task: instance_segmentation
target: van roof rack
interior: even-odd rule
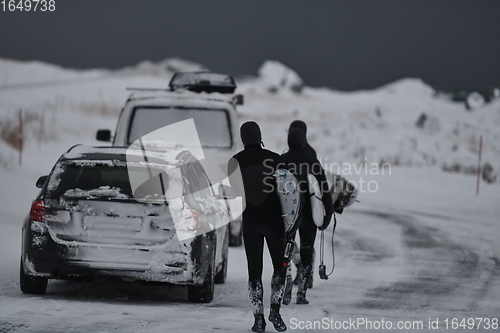
[[[127,87],[126,90],[131,91],[169,91],[172,89],[160,88],[150,88],[132,87]]]
[[[211,72],[177,72],[172,78],[169,84],[170,90],[174,91],[177,89],[186,89],[195,92],[208,92],[206,93],[217,92],[226,94],[230,94],[234,93],[236,86],[235,82],[232,76],[226,74],[222,74]]]

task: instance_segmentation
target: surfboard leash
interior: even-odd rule
[[[332,249],[332,268],[330,272],[331,273],[326,274],[326,267],[324,264],[324,230],[321,230],[320,245],[320,260],[321,262],[319,266],[319,275],[321,279],[328,280],[328,277],[333,273],[335,266],[334,240],[334,235],[337,223],[335,212],[333,212],[334,221],[334,225],[333,227],[331,243]]]

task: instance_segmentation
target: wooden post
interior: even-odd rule
[[[19,153],[19,164],[20,168],[22,165],[22,161],[23,143],[23,118],[22,109],[20,109],[19,112],[19,124],[18,131],[19,137],[18,135]]]
[[[479,148],[478,160],[477,177],[476,191],[476,195],[479,195],[480,182],[481,174],[481,164],[482,146],[482,135],[480,135]]]
[[[40,125],[38,139],[38,148],[42,147],[41,146],[41,143],[43,139],[44,133],[44,125],[45,109],[43,109],[41,114],[40,121]]]
[[[53,108],[52,111],[52,117],[51,122],[55,122],[58,109],[59,105],[59,95],[56,95]]]

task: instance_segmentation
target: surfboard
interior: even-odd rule
[[[320,188],[319,183],[314,175],[308,174],[309,195],[311,203],[312,215],[314,222],[318,227],[322,226],[324,221],[325,211],[324,205],[322,200],[322,196]]]
[[[277,187],[276,190],[281,203],[283,221],[284,221],[285,232],[292,230],[296,223],[300,212],[300,193],[298,181],[292,173],[285,169],[277,169],[274,175],[276,179],[276,183]]]
[[[346,179],[342,176],[336,174],[332,174],[332,185],[330,188],[330,194],[335,207],[337,207],[336,210],[337,213],[342,213],[343,209],[350,206],[356,202],[358,194],[358,190],[355,183]]]

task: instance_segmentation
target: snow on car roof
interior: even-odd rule
[[[112,147],[110,146],[98,147],[78,145],[71,148],[67,153],[63,154],[62,159],[67,160],[91,161],[94,160],[110,160],[127,161],[127,155],[142,159],[144,153],[140,149],[136,149],[125,147]],[[180,149],[167,149],[155,150],[148,147],[147,151],[147,155],[151,162],[166,164],[179,164],[177,157],[184,150]]]
[[[219,100],[217,96],[225,97],[223,94],[214,93],[216,98],[205,98],[212,94],[202,93],[193,93],[195,96],[191,96],[189,91],[189,96],[185,97],[176,95],[177,93],[162,92],[154,95],[149,94],[137,95],[138,96],[146,96],[148,97],[129,99],[126,107],[130,108],[141,107],[175,107],[213,110],[234,110],[235,110],[235,106],[230,99],[224,98]],[[203,96],[197,96],[199,95],[205,95]]]
[[[130,94],[128,100],[152,99],[173,100],[198,100],[220,102],[228,103],[232,103],[232,99],[228,96],[221,93],[215,92],[210,93],[202,92],[193,92],[186,89],[179,89],[175,91],[161,90],[141,90],[141,88],[136,88],[138,90]],[[132,90],[136,90],[133,87]]]

